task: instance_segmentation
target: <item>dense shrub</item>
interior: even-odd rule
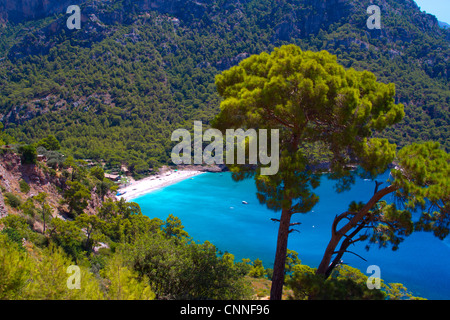
[[[30,187],[26,181],[25,180],[21,180],[19,183],[20,189],[23,193],[28,193],[30,191]]]
[[[21,199],[12,193],[8,192],[4,194],[5,199],[7,204],[13,208],[19,208],[22,203]]]

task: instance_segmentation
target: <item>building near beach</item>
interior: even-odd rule
[[[109,179],[113,181],[119,181],[121,177],[119,175],[109,174],[105,173],[105,178]]]

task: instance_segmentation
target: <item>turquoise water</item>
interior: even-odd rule
[[[273,267],[275,253],[278,224],[269,219],[279,218],[279,214],[268,210],[265,206],[260,205],[256,197],[256,188],[252,179],[234,183],[230,173],[206,173],[154,192],[133,200],[140,205],[143,213],[152,218],[156,217],[165,220],[170,213],[180,218],[187,232],[196,240],[202,242],[207,240],[213,243],[219,250],[229,252],[235,255],[236,261],[244,258],[261,259],[266,268]],[[381,278],[388,283],[396,282],[403,283],[414,295],[432,299],[450,299],[450,239],[441,241],[429,233],[419,232],[409,237],[400,245],[400,249],[395,252],[389,249],[380,249],[375,245],[367,252],[363,242],[348,249],[366,258],[367,262],[351,254],[344,254],[343,261],[365,273],[369,265],[378,265],[381,270]],[[334,183],[323,177],[322,184],[316,191],[321,200],[309,214],[295,214],[291,222],[302,222],[296,229],[300,232],[292,232],[289,238],[288,248],[297,252],[303,264],[316,268],[319,264],[330,236],[331,224],[336,215],[345,211],[352,200],[367,201],[374,192],[374,181],[359,179],[350,191],[338,195],[333,189]],[[388,179],[387,174],[377,180]],[[247,201],[247,206],[241,203]],[[393,198],[386,198],[388,202]]]

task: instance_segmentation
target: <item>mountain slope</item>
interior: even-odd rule
[[[388,131],[385,135],[400,146],[413,141],[436,139],[448,149],[450,145],[449,128],[450,32],[439,27],[436,17],[422,13],[413,0],[381,0],[382,30],[369,30],[366,26],[368,1],[338,0],[282,0],[191,1],[187,0],[125,0],[121,1],[88,1],[82,5],[82,30],[67,30],[64,2],[44,12],[37,21],[34,16],[0,9],[0,16],[12,17],[3,29],[0,41],[0,121],[4,123],[8,132],[25,142],[32,142],[54,132],[66,152],[81,158],[103,159],[113,163],[125,162],[136,172],[142,172],[155,165],[168,162],[172,144],[170,140],[171,132],[179,127],[192,128],[192,120],[201,120],[206,124],[218,111],[219,99],[215,91],[214,76],[245,58],[287,43],[294,43],[306,50],[327,50],[337,55],[339,62],[348,67],[371,70],[384,82],[396,82],[398,100],[406,105],[407,116],[403,122]],[[36,4],[51,1],[29,0]],[[71,4],[80,4],[85,1],[71,1]]]

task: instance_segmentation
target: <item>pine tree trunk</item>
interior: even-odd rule
[[[284,281],[285,269],[285,265],[287,254],[287,248],[289,232],[290,224],[291,214],[289,210],[283,209],[280,221],[280,224],[278,233],[276,253],[274,265],[270,298],[270,300],[282,300],[282,294]]]
[[[334,252],[335,252],[341,238],[342,237],[338,237],[332,236],[332,238],[329,243],[325,251],[324,255],[318,268],[316,272],[316,274],[321,274],[325,276],[327,279],[328,275],[328,271],[331,261]]]
[[[385,196],[396,191],[397,187],[393,185],[390,186],[381,190],[377,190],[380,184],[377,182],[375,193],[365,206],[347,223],[338,230],[338,225],[342,217],[346,215],[346,213],[336,217],[332,225],[332,236],[323,256],[322,260],[315,274],[321,274],[327,277],[330,275],[333,269],[339,262],[342,255],[349,245],[345,242],[351,241],[364,225],[358,226],[372,208]],[[337,252],[336,249],[344,235],[347,235],[339,251],[340,252],[334,260],[332,264],[330,264],[333,255]],[[352,234],[348,235],[347,233],[354,228],[356,228]]]

